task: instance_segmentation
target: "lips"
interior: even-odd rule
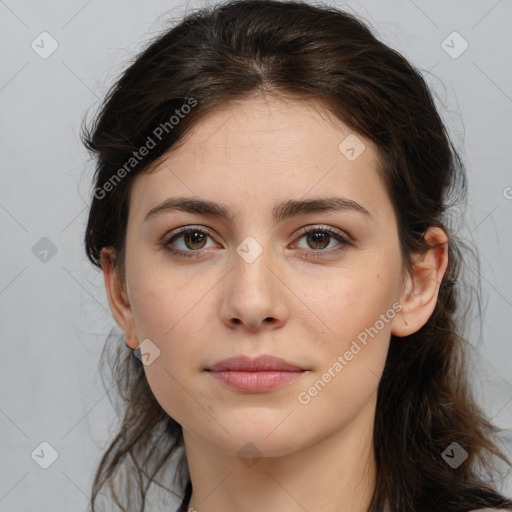
[[[243,355],[239,355],[218,362],[206,369],[213,372],[228,371],[244,371],[248,372],[269,371],[288,371],[290,372],[305,371],[305,369],[279,358],[273,356],[263,355],[256,358],[252,358]]]
[[[233,390],[248,393],[258,393],[271,390],[291,382],[309,371],[277,357],[265,355],[254,358],[241,355],[222,360],[205,370],[217,381]]]

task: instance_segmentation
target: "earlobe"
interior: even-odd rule
[[[115,250],[111,247],[104,247],[101,252],[101,261],[105,285],[107,296],[112,314],[117,324],[125,334],[126,346],[134,349],[138,346],[133,315],[126,291],[124,283],[120,282],[118,272],[115,263],[116,259]]]
[[[425,253],[413,255],[413,269],[408,273],[400,301],[403,308],[400,313],[394,318],[391,333],[398,337],[404,337],[416,332],[427,323],[435,308],[442,280],[448,266],[448,237],[442,229],[437,227],[430,227],[423,237],[430,247]]]

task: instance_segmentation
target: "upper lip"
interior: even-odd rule
[[[304,371],[304,369],[298,366],[288,362],[280,358],[268,355],[264,355],[254,358],[243,355],[237,355],[218,362],[213,365],[206,368],[208,370],[216,372],[219,371],[266,371]]]

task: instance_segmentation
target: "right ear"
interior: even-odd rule
[[[116,260],[116,256],[114,248],[110,247],[103,247],[100,255],[106,291],[111,311],[116,322],[121,329],[125,333],[126,345],[133,349],[138,348],[139,344],[136,331],[133,313],[128,298],[126,291],[125,283],[120,282],[119,271],[115,264]]]

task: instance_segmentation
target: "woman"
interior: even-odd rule
[[[161,485],[165,469],[182,478],[179,511],[207,512],[248,510],[370,512],[512,510],[512,503],[481,477],[482,470],[492,470],[491,455],[510,463],[494,443],[495,429],[472,399],[465,365],[459,290],[460,249],[450,228],[449,207],[466,186],[463,165],[446,132],[423,78],[400,54],[378,41],[360,20],[337,9],[296,2],[242,0],[203,9],[152,41],[112,88],[92,126],[83,132],[84,142],[97,159],[97,173],[85,239],[88,258],[103,271],[111,311],[135,357],[123,347],[117,355],[114,375],[125,403],[121,428],[100,463],[93,487],[92,507],[106,483],[121,510],[144,510],[150,483]],[[124,471],[127,486],[117,480]]]

